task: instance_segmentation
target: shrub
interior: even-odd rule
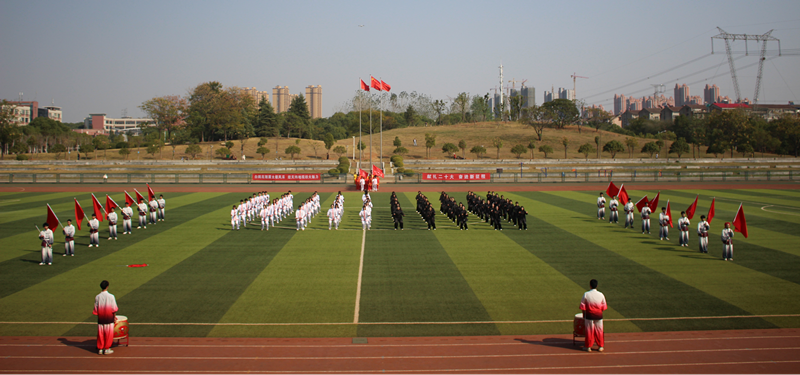
[[[337,169],[339,168],[329,169],[328,173],[332,175],[337,175],[341,173],[339,169]]]
[[[16,156],[16,160],[22,161],[27,160],[29,159],[27,155],[23,154],[17,154]]]
[[[409,169],[405,169],[403,173],[407,176],[413,176],[415,172],[413,170]]]

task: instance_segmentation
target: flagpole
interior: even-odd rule
[[[54,216],[59,223],[59,225],[63,230],[63,225],[60,220],[52,209],[49,205],[49,202],[47,205],[48,209],[52,212]]]
[[[382,169],[383,171],[382,158],[383,153],[382,148],[383,144],[382,137],[382,107],[383,87],[381,87],[382,89],[380,96],[379,108],[380,110],[380,144],[379,151],[380,149],[379,158],[380,169]],[[381,82],[383,82],[382,80],[381,78]]]
[[[370,113],[369,117],[370,145],[370,150],[369,161],[371,165],[372,163],[372,154],[373,150],[372,141],[372,94],[370,94]],[[371,77],[371,83],[372,81],[372,75]]]
[[[361,148],[362,142],[362,107],[362,97],[363,93],[360,92],[363,90],[359,90],[359,95],[358,99],[359,103],[359,142],[357,146],[357,147],[359,151],[359,163],[358,167],[361,168],[362,158],[362,152]],[[360,81],[363,82],[363,80]]]

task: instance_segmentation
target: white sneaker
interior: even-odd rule
[[[66,254],[61,255],[64,256],[64,257],[68,255]]]
[[[94,245],[90,244],[89,243],[88,247],[92,247]]]
[[[104,350],[100,349],[99,351],[98,349],[98,354],[101,355],[103,355],[104,354]]]
[[[109,237],[108,240],[111,240],[112,238],[113,237]]]
[[[45,263],[39,263],[40,266],[45,265]]]
[[[139,226],[138,225],[137,229],[141,229],[143,227]]]
[[[590,347],[585,347],[584,349],[585,351],[590,352],[592,351]]]
[[[108,355],[109,354],[113,354],[114,352],[114,351],[110,349],[106,349],[104,352],[104,354]]]
[[[605,351],[604,350],[604,348],[603,347],[599,347],[598,351],[601,352]]]
[[[48,263],[49,266],[53,265],[51,264],[53,263]]]

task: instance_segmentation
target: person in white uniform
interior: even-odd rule
[[[644,233],[650,234],[650,221],[651,209],[646,205],[642,209],[641,213],[642,227],[642,234],[646,234]]]
[[[164,195],[159,195],[159,199],[157,200],[158,206],[157,217],[159,221],[164,221],[165,219],[165,200],[163,196]]]
[[[230,213],[231,217],[231,220],[232,230],[239,230],[240,226],[239,225],[239,217],[237,207],[236,205],[233,205]]]
[[[150,223],[152,224],[156,224],[157,220],[158,203],[155,199],[155,197],[153,197],[153,198],[149,203]]]
[[[662,211],[659,215],[660,235],[660,240],[665,240],[663,239],[669,240],[668,236],[669,232],[669,223],[670,219],[668,214],[666,212],[666,207],[662,207]]]
[[[605,208],[606,200],[603,192],[599,192],[599,196],[597,199],[597,209],[598,207],[597,215],[597,219],[601,220],[604,219],[605,215]]]
[[[131,207],[129,202],[126,202],[126,206],[121,210],[123,219],[123,234],[130,234],[132,230],[132,221],[133,211]]]
[[[302,229],[302,230],[306,229],[303,226],[303,220],[304,214],[302,205],[300,205],[297,210],[295,214],[296,224],[296,230],[298,231]]]
[[[138,225],[137,229],[141,229],[142,228],[146,229],[147,219],[147,215],[148,207],[146,203],[145,204],[143,199],[140,199],[137,207],[138,209],[139,227]]]
[[[706,216],[701,214],[701,221],[698,225],[697,231],[699,239],[699,248],[701,253],[708,253],[708,235],[710,228],[710,224],[706,220]]]
[[[62,232],[65,236],[65,252],[62,256],[74,256],[74,244],[75,228],[72,224],[71,220],[67,219],[67,225],[63,227]]]
[[[40,231],[38,236],[41,241],[41,256],[42,260],[38,265],[52,265],[53,258],[52,253],[52,247],[54,243],[54,236],[52,230],[50,230],[49,225],[46,221],[43,225],[44,229]]]
[[[732,261],[733,249],[733,244],[732,240],[734,236],[734,232],[731,228],[730,222],[725,222],[724,227],[722,231],[721,238],[723,245],[723,260],[728,261]]]
[[[92,219],[88,221],[89,228],[90,234],[90,243],[88,247],[94,246],[99,247],[99,221],[94,213],[92,215]]]
[[[117,240],[117,226],[118,216],[113,207],[112,206],[111,211],[111,212],[107,214],[107,218],[109,227],[109,235],[108,240],[112,239]]]
[[[680,239],[679,237],[680,246],[688,247],[689,239],[689,233],[690,221],[686,215],[685,211],[681,211],[681,217],[678,221],[678,224],[680,232]]]
[[[609,203],[610,211],[610,218],[609,223],[618,223],[618,209],[619,203],[616,196],[615,195]]]

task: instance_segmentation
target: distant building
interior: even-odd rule
[[[786,115],[793,115],[795,116],[800,115],[800,107],[796,105],[789,104],[785,105],[773,104],[760,104],[753,107],[753,112],[768,121],[774,120]]]
[[[27,125],[32,121],[38,116],[39,105],[38,101],[9,101],[8,103],[13,106],[15,112],[16,122],[17,126],[23,126]]]
[[[681,107],[673,106],[666,106],[661,109],[660,116],[660,120],[663,121],[667,121],[671,122],[677,117],[680,115],[680,111]]]
[[[276,86],[273,90],[272,104],[274,108],[276,113],[280,113],[288,111],[290,105],[293,98],[297,96],[290,94],[288,86]]]
[[[520,89],[520,93],[523,99],[522,102],[522,108],[531,108],[536,106],[535,93],[535,87],[523,87]]]
[[[38,117],[46,117],[56,121],[62,122],[62,111],[61,107],[53,106],[47,106],[38,109]]]
[[[153,124],[155,123],[152,119],[144,118],[133,118],[129,117],[115,118],[109,118],[103,113],[96,114],[91,114],[84,119],[84,129],[80,129],[80,132],[91,134],[99,133],[106,134],[111,134],[126,133],[130,132],[135,135],[141,134],[141,126],[146,123]]]
[[[544,91],[544,95],[543,102],[545,103],[553,101],[555,99],[554,97],[554,93],[551,91]]]
[[[246,87],[241,89],[246,93],[251,96],[256,104],[257,106],[261,101],[262,99],[266,101],[269,101],[269,93],[266,91],[259,91],[254,87]]]
[[[630,122],[634,120],[639,118],[639,111],[631,110],[629,110],[620,115],[621,125],[622,128],[627,128],[630,124]]]
[[[736,109],[743,109],[748,110],[752,108],[748,104],[742,103],[724,104],[726,103],[715,103],[709,106],[709,111],[713,111],[717,112],[728,111]]]
[[[679,112],[681,116],[684,116],[690,118],[703,118],[708,112],[708,107],[704,105],[685,105],[681,107]]]
[[[712,104],[720,101],[720,91],[718,85],[710,85],[706,84],[704,91],[704,104]]]
[[[627,111],[628,107],[628,100],[625,95],[621,94],[615,94],[614,97],[614,109],[613,111],[614,115],[619,115],[624,112]]]
[[[686,84],[680,85],[676,84],[674,90],[674,96],[675,106],[679,106],[679,107],[684,105],[689,104],[688,102],[690,98],[690,92],[689,88]]]
[[[661,116],[661,110],[657,108],[645,108],[640,111],[639,112],[639,118],[644,118],[647,120],[653,120],[655,121],[660,120]]]
[[[321,85],[314,86],[310,84],[305,90],[305,97],[309,112],[312,119],[318,118],[322,118],[322,90]]]
[[[559,88],[558,94],[558,98],[561,99],[574,100],[575,98],[575,91],[569,89]]]

